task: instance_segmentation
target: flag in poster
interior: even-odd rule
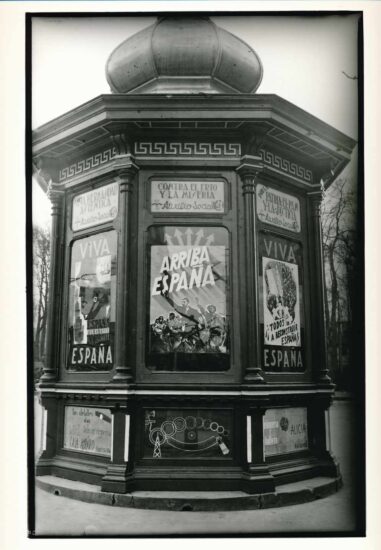
[[[226,315],[226,247],[220,243],[215,244],[216,234],[205,235],[204,230],[197,232],[189,228],[180,235],[178,228],[174,233],[177,237],[166,235],[167,244],[151,245],[150,314],[150,351],[156,353],[228,353],[228,331]]]
[[[264,343],[276,346],[301,347],[300,317],[299,281],[298,270],[298,265],[291,263],[264,257],[262,257],[264,278],[263,293],[264,323]]]

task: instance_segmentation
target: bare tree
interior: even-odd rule
[[[45,347],[47,320],[47,309],[49,289],[50,251],[50,238],[49,229],[38,226],[34,226],[33,231],[33,284],[34,306],[34,361],[43,361],[45,354]]]
[[[348,370],[352,369],[350,348],[353,343],[354,332],[353,327],[355,303],[355,287],[357,264],[357,241],[356,224],[357,214],[356,210],[357,200],[354,182],[351,178],[337,179],[329,189],[324,198],[322,206],[323,251],[325,263],[325,275],[326,283],[325,288],[324,305],[327,328],[328,357],[331,371],[336,382],[340,386],[348,386],[353,378]],[[344,356],[346,356],[349,364],[345,363]]]

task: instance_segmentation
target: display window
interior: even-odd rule
[[[114,341],[115,321],[117,236],[115,231],[111,231],[96,234],[76,241],[72,244],[71,255],[71,265],[69,289],[68,326],[68,339],[69,347],[67,368],[76,371],[102,371],[112,369],[114,362]]]
[[[94,407],[66,406],[64,420],[64,435],[63,448],[65,449],[106,456],[111,456],[112,420],[111,414],[109,409]]]
[[[232,459],[232,415],[230,411],[202,410],[198,409],[174,410],[154,409],[145,411],[145,420],[144,457],[158,460],[168,458],[201,458]]]
[[[264,453],[266,458],[278,455],[293,453],[308,450],[309,446],[308,441],[308,432],[307,407],[296,407],[294,408],[286,408],[268,409],[263,418]]]
[[[148,366],[153,369],[162,370],[184,370],[201,371],[228,370],[230,361],[230,345],[229,284],[229,235],[227,230],[221,227],[169,226],[153,226],[148,230],[149,292],[147,354]]]
[[[263,367],[266,372],[302,372],[306,369],[305,360],[305,336],[303,294],[304,289],[302,248],[299,242],[283,238],[277,235],[268,232],[261,233],[259,238],[261,260],[259,265],[260,279],[259,289],[260,305],[259,313],[263,351]]]

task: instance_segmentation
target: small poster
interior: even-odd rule
[[[268,409],[263,418],[263,435],[264,453],[264,457],[296,452],[308,449],[308,436],[307,413],[307,408],[302,407],[296,408]]]
[[[118,211],[118,202],[119,188],[117,183],[113,183],[76,196],[73,200],[72,227],[73,231],[76,231],[114,220],[117,215]]]
[[[257,207],[257,216],[261,222],[276,226],[294,232],[300,232],[301,228],[300,213],[300,205],[299,200],[295,197],[281,192],[272,188],[266,187],[262,184],[258,184],[256,189]]]
[[[300,243],[268,232],[259,232],[259,244],[261,260],[259,267],[259,316],[263,346],[263,369],[268,372],[303,372],[306,368],[305,361],[304,338],[305,334],[304,321],[303,294],[303,266],[302,255],[303,251]]]
[[[225,208],[224,203],[224,181],[151,181],[151,211],[157,213],[199,213],[203,214],[212,213],[223,213]]]
[[[113,365],[113,346],[115,322],[116,274],[116,232],[105,232],[75,241],[72,248],[71,277],[69,299],[69,346],[68,367],[72,370],[109,370]]]
[[[111,455],[111,435],[112,421],[110,409],[88,407],[72,406],[65,406],[65,413],[64,436],[64,448],[94,454],[109,456]]]
[[[299,265],[264,257],[262,257],[264,283],[263,287],[264,321],[264,343],[274,346],[300,347],[301,343],[300,322],[299,284],[298,269]]]

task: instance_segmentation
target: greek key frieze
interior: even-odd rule
[[[241,145],[238,143],[207,143],[185,142],[135,142],[135,155],[160,156],[201,156],[205,157],[210,156],[222,156],[237,157],[241,155]]]
[[[83,159],[64,168],[60,170],[59,177],[60,182],[67,180],[96,168],[111,161],[116,154],[116,148],[114,147],[102,151],[90,157]]]
[[[290,175],[298,178],[304,181],[309,183],[313,183],[313,176],[312,171],[307,169],[302,166],[288,160],[265,149],[260,149],[259,153],[260,153],[263,163],[279,171],[284,172]]]

